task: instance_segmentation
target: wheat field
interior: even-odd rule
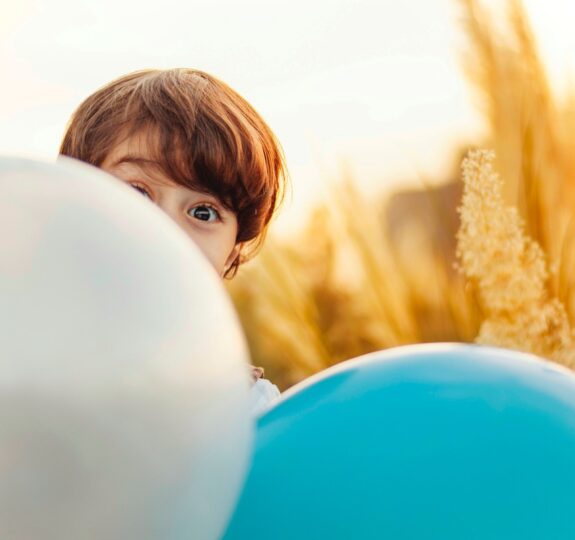
[[[262,252],[228,284],[248,340],[254,364],[264,366],[267,376],[283,389],[337,362],[376,350],[412,343],[443,341],[476,342],[532,352],[571,367],[575,362],[575,344],[572,328],[575,312],[575,280],[571,277],[575,262],[575,135],[575,93],[561,101],[553,94],[537,50],[536,40],[519,0],[506,0],[506,19],[495,24],[494,16],[480,0],[458,0],[467,45],[462,54],[462,66],[490,130],[487,137],[460,151],[465,156],[460,172],[442,186],[368,199],[355,187],[354,179],[346,170],[332,187],[331,199],[318,205],[303,230],[286,240],[270,235]]]

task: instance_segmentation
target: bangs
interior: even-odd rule
[[[205,181],[196,171],[195,165],[197,157],[195,153],[189,152],[181,139],[175,137],[173,132],[167,133],[161,126],[150,122],[144,123],[134,123],[125,129],[122,135],[113,146],[117,146],[129,140],[130,152],[125,161],[133,161],[146,171],[168,179],[180,185],[193,190],[217,196],[228,206],[232,206],[231,199],[226,185],[219,185],[215,182]]]
[[[182,186],[216,196],[225,205],[239,216],[246,213],[259,216],[265,222],[270,217],[276,203],[277,186],[270,186],[270,179],[277,178],[280,162],[278,158],[270,160],[268,156],[269,151],[258,130],[245,117],[244,111],[230,103],[222,102],[220,95],[216,99],[207,82],[199,77],[192,77],[185,85],[169,85],[164,81],[151,80],[134,90],[125,109],[124,137],[137,137],[145,144],[146,152],[156,163],[163,174]],[[182,87],[187,87],[187,94],[192,80],[195,88],[195,99],[185,107],[181,107],[183,97]]]

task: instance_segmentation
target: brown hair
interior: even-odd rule
[[[212,194],[236,214],[238,222],[237,242],[244,242],[246,246],[226,274],[232,277],[241,263],[253,256],[262,243],[267,227],[283,193],[287,174],[282,150],[272,131],[251,105],[230,87],[207,73],[191,69],[171,69],[167,70],[143,70],[126,75],[97,90],[80,105],[70,120],[60,148],[60,153],[100,167],[113,148],[134,134],[145,134],[158,165],[168,177],[182,186]]]

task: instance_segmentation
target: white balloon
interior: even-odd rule
[[[0,537],[4,540],[141,540],[215,539],[222,533],[239,492],[250,455],[252,435],[246,346],[232,307],[216,273],[185,234],[155,206],[132,189],[95,168],[68,159],[50,164],[6,158],[0,160]]]

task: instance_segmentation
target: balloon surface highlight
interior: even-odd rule
[[[459,345],[421,345],[376,353],[336,366],[293,388],[258,421],[253,466],[224,540],[292,539],[390,539],[429,540],[542,539],[565,540],[575,538],[575,523],[571,516],[575,503],[575,377],[571,372],[529,355],[493,348]]]
[[[92,167],[68,159],[52,164],[5,158],[0,163],[0,538],[8,540],[146,540],[215,539],[221,536],[243,482],[251,448],[252,430],[249,410],[247,351],[237,319],[218,276],[188,237],[155,206],[125,184]]]

